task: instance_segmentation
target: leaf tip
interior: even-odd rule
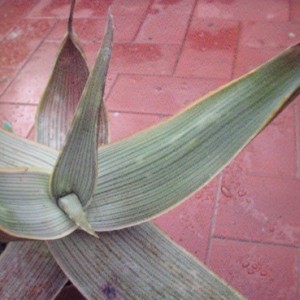
[[[78,227],[91,235],[97,238],[99,238],[95,231],[92,227],[90,223],[88,221],[87,216],[76,194],[73,193],[66,196],[59,198],[58,203],[59,206],[69,217]]]
[[[71,3],[69,16],[67,28],[68,29],[68,33],[71,34],[73,33],[73,17],[75,4],[76,0],[71,0]]]

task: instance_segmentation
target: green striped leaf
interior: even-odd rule
[[[207,96],[171,119],[153,128],[116,143],[98,148],[98,161],[101,168],[94,196],[94,200],[87,210],[89,222],[98,231],[105,231],[127,227],[144,222],[175,206],[210,180],[236,156],[274,117],[297,94],[300,84],[300,46],[296,45],[255,71]],[[5,145],[5,151],[0,147],[1,154],[10,153],[10,157],[6,162],[13,161],[18,163],[18,156],[31,160],[31,149],[35,153],[39,153],[44,158],[51,154],[49,150],[18,138],[14,138],[8,133],[0,131],[2,138],[0,142]],[[24,145],[16,156],[11,150],[15,149],[20,144]]]
[[[58,155],[58,152],[48,147],[17,136],[13,134],[6,131],[0,129],[0,168],[32,167],[38,167],[49,171],[49,175],[52,171]]]
[[[102,166],[92,204],[88,209],[89,221],[97,231],[118,229],[134,225],[148,220],[177,205],[208,182],[236,156],[299,92],[300,80],[300,45],[298,44],[271,61],[241,78],[225,86],[197,102],[169,120],[157,126],[114,144],[99,149],[99,165]]]
[[[37,241],[24,241],[22,242],[10,242],[0,257],[0,298],[4,300],[26,299],[43,300],[50,300],[54,298],[62,287],[66,284],[66,279],[63,273],[51,255],[50,255],[45,243]]]
[[[243,297],[212,273],[201,263],[178,246],[173,243],[151,224],[144,224],[134,228],[113,232],[101,234],[101,238],[97,240],[85,234],[79,232],[75,235],[73,234],[63,239],[52,241],[49,247],[62,269],[87,299],[191,299],[243,299]]]
[[[27,169],[16,169],[18,170],[0,169],[0,197],[1,201],[0,212],[0,229],[9,234],[17,237],[39,239],[50,239],[59,238],[73,232],[77,227],[57,205],[55,201],[49,197],[49,174],[38,171]]]
[[[94,68],[89,77],[84,90],[65,143],[56,163],[53,174],[51,178],[51,192],[56,200],[69,194],[76,194],[83,207],[85,207],[91,202],[97,178],[97,154],[99,130],[99,117],[104,93],[105,81],[111,54],[113,32],[112,17],[109,16],[107,31],[103,39],[101,48],[96,61]]]

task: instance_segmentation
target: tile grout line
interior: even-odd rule
[[[242,29],[242,25],[241,21],[238,21],[237,38],[236,44],[234,48],[234,52],[232,64],[232,68],[231,73],[230,80],[233,80],[234,78],[235,71],[237,63],[237,60],[238,52],[240,48],[240,41]]]
[[[108,101],[113,89],[115,86],[118,79],[120,75],[121,74],[117,73],[106,95],[104,95],[103,100],[104,103],[107,104],[108,104]],[[106,88],[106,84],[105,82],[105,86]],[[107,106],[107,110],[109,110],[108,108]],[[106,80],[107,82],[107,77]]]
[[[141,18],[140,24],[139,25],[131,41],[131,43],[135,42],[137,38],[139,33],[140,33],[142,27],[147,16],[154,1],[155,0],[150,0],[147,8],[145,11],[144,15]]]
[[[26,139],[29,139],[29,137],[34,130],[35,128],[35,124],[33,124],[30,129],[26,136]],[[34,140],[35,142],[35,139]]]
[[[51,33],[54,29],[58,22],[57,19],[52,19],[54,20],[53,24],[50,28],[48,32],[33,50],[21,67],[15,75],[13,79],[4,90],[2,94],[1,92],[0,98],[1,100],[1,97],[7,90],[15,80],[16,78],[29,62],[33,56],[36,52],[41,46],[45,41],[46,39]],[[25,136],[27,139],[34,128],[35,124],[34,121],[32,125],[26,134]],[[37,103],[25,103],[27,104],[23,104],[23,106],[36,106],[39,104]],[[11,104],[13,103],[9,103],[7,104]],[[19,105],[21,104],[16,104]]]
[[[298,109],[298,101],[296,100],[294,107],[294,116],[295,120],[294,120],[295,138],[295,169],[296,177],[298,180],[300,176],[299,171],[299,141],[298,137],[299,133],[299,126]]]
[[[20,66],[16,71],[12,79],[8,85],[5,88],[0,95],[0,103],[2,103],[4,102],[1,102],[1,98],[6,92],[9,88],[14,82],[18,76],[25,67],[29,62],[33,56],[36,52],[41,46],[45,41],[47,37],[52,31],[57,23],[57,19],[53,19],[54,21],[53,25],[51,27],[48,32],[45,36],[37,45],[32,51],[27,58]],[[9,102],[5,104],[13,104],[13,102]],[[16,103],[19,105],[24,105],[21,103]]]
[[[219,203],[220,196],[221,190],[221,186],[223,178],[223,173],[222,173],[219,175],[218,182],[216,189],[216,194],[214,198],[213,212],[210,224],[209,233],[208,237],[209,237],[205,253],[205,257],[204,262],[207,266],[210,258],[212,240],[214,235],[215,227],[216,223],[217,211]]]
[[[243,243],[248,244],[260,245],[264,246],[281,247],[292,249],[298,249],[298,246],[295,246],[287,244],[283,244],[268,242],[264,242],[257,240],[246,240],[237,238],[229,237],[225,237],[216,235],[212,237],[216,240],[230,241]]]
[[[185,45],[187,36],[190,29],[191,24],[193,19],[193,17],[196,7],[198,3],[197,0],[195,0],[194,4],[191,10],[190,16],[188,20],[187,25],[186,31],[179,49],[177,58],[174,64],[173,71],[172,69],[171,76],[174,76],[178,65],[179,60],[182,54],[184,46]]]
[[[200,76],[196,76],[194,77],[181,75],[177,76],[175,76],[168,74],[157,74],[151,73],[153,74],[147,73],[136,73],[120,72],[122,73],[118,73],[118,75],[132,76],[151,77],[173,78],[180,79],[202,80],[206,80],[208,81],[213,80],[224,81],[224,84],[222,85],[225,85],[225,80],[229,80],[228,79],[219,77],[211,77],[211,78]],[[169,44],[167,44],[173,46],[174,44],[173,45]],[[175,45],[178,46],[178,45],[179,44]],[[51,42],[53,42],[52,40]],[[153,45],[155,45],[154,43]]]

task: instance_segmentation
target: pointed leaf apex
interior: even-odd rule
[[[92,227],[89,223],[85,212],[76,194],[70,194],[66,196],[59,199],[58,202],[59,207],[68,215],[70,219],[74,221],[79,228],[85,231],[95,237],[98,238],[98,236]]]
[[[68,29],[68,34],[72,34],[73,32],[73,17],[75,4],[76,0],[71,0],[70,12],[69,15],[68,24],[67,31]]]

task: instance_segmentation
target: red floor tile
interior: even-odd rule
[[[136,112],[150,113],[165,114],[169,115],[177,112],[200,97],[217,88],[225,82],[224,80],[190,79],[159,76],[120,75],[115,84],[108,99],[108,105],[110,109],[119,111]]]
[[[55,58],[59,48],[59,43],[55,43],[44,43],[34,54],[31,59],[20,72],[14,81],[0,98],[0,102],[4,102],[9,103],[9,102],[18,103],[38,103],[46,86],[50,76],[54,63]]]
[[[294,104],[292,104],[283,112],[254,139],[226,169],[230,171],[244,172],[259,175],[282,177],[295,177],[296,173],[296,156],[295,137],[296,135],[294,125]]]
[[[153,74],[164,75],[168,75],[172,74],[178,56],[180,45],[164,45],[152,44],[130,43],[114,43],[112,56],[109,68],[109,77],[113,77],[117,74],[144,74],[149,75]],[[89,67],[91,68],[98,52],[100,43],[85,43],[82,45],[87,57]]]
[[[232,66],[238,38],[239,28],[237,22],[224,20],[210,19],[206,20],[194,19],[191,24],[187,37],[176,71],[176,75],[193,77],[218,78],[230,79],[232,74]]]
[[[194,6],[195,0],[154,0],[150,8],[149,13],[155,15],[155,14],[172,15],[190,15]]]
[[[12,69],[6,69],[0,68],[0,95],[2,94],[7,87],[11,82],[14,76],[15,71]],[[1,101],[1,96],[0,98],[0,103]]]
[[[113,52],[110,67],[111,71],[117,73],[140,74],[149,74],[168,75],[172,74],[179,52],[179,46],[175,45],[142,44],[139,43],[135,44],[129,44],[115,44],[113,48]]]
[[[15,133],[23,137],[26,137],[31,129],[32,125],[34,121],[34,116],[36,108],[35,106],[20,105],[4,104],[0,103],[0,126],[2,127],[3,120],[4,121],[8,121],[12,126],[14,134]]]
[[[35,141],[35,129],[33,125],[26,137],[28,139],[32,141]]]
[[[157,225],[175,241],[201,260],[205,261],[210,232],[211,220],[212,218],[217,186],[217,179],[215,179],[206,186],[200,191],[193,195],[182,204],[159,217],[155,220],[155,224]]]
[[[299,24],[295,23],[287,22],[257,22],[247,21],[242,24],[241,36],[240,41],[240,45],[244,47],[264,48],[285,48],[290,46],[298,42],[300,37],[300,28]]]
[[[271,20],[288,21],[289,17],[289,2],[284,0],[253,0],[249,1],[239,0],[199,0],[197,6],[195,10],[195,16],[205,18],[220,18],[224,19],[247,20]]]
[[[120,0],[114,1],[110,0],[100,1],[93,1],[79,0],[76,2],[75,13],[75,18],[97,18],[101,16],[106,16],[108,12],[108,8],[111,6],[113,16],[114,15],[143,15],[146,11],[149,5],[149,1],[129,0]],[[70,0],[45,0],[41,2],[34,8],[29,16],[32,17],[52,17],[65,18],[69,16],[69,12]]]
[[[237,41],[239,32],[238,23],[234,21],[223,20],[213,19],[206,19],[206,20],[194,18],[191,23],[186,40],[188,44],[198,49],[204,50],[208,49],[229,50],[234,50],[237,45]]]
[[[290,0],[290,16],[291,20],[298,21],[300,20],[300,2],[297,0]]]
[[[243,75],[256,68],[262,64],[265,63],[272,58],[279,54],[279,53],[285,49],[283,49],[275,48],[277,49],[267,48],[268,49],[262,48],[254,48],[240,47],[237,52],[237,55],[235,63],[234,72],[234,77],[238,77]]]
[[[52,71],[53,69],[55,60],[61,44],[57,42],[44,42],[33,55],[31,59],[24,67],[15,79],[14,81],[0,98],[0,103],[3,102],[7,103],[11,102],[16,103],[38,103],[46,87]],[[91,69],[93,66],[98,49],[98,45],[93,44],[92,53],[89,50],[87,57],[88,63]],[[106,83],[105,93],[108,93],[115,79],[114,74],[109,74]],[[88,43],[86,47],[90,48]]]
[[[109,118],[111,133],[111,142],[116,141],[132,135],[133,134],[156,124],[160,122],[163,119],[157,115],[132,114],[128,113],[121,113],[117,111],[109,113]]]
[[[20,21],[23,16],[25,16],[38,1],[39,0],[11,0],[9,1],[1,1],[0,4],[1,5],[0,10],[0,40],[5,37],[6,34]]]
[[[152,14],[148,14],[146,18],[143,23],[136,40],[138,42],[143,42],[165,44],[180,44],[183,42],[187,29],[190,16],[188,15],[181,15],[180,18],[175,15],[166,15]],[[176,19],[176,22],[173,20]]]
[[[277,246],[263,245],[216,239],[212,241],[211,252],[209,260],[209,267],[218,274],[250,300],[272,300],[276,299],[285,300],[294,300],[298,299],[297,294],[297,253],[296,249],[292,248]]]
[[[70,8],[70,0],[45,0],[39,2],[28,16],[33,17],[45,17],[43,18],[53,17],[64,18],[68,17]],[[80,0],[76,2],[76,8],[75,17],[97,17],[102,16],[107,14],[108,7],[112,4],[112,0],[104,1],[98,2],[100,1],[90,1]]]
[[[116,16],[122,15],[126,15],[130,16],[131,15],[135,15],[144,16],[148,8],[151,1],[149,0],[142,0],[144,1],[136,0],[114,0],[112,4],[112,14]]]
[[[256,241],[273,243],[296,246],[300,246],[299,192],[300,194],[300,181],[295,179],[291,180],[268,177],[256,177],[230,173],[225,173],[222,181],[220,198],[218,204],[215,230],[214,236],[252,241]]]
[[[93,19],[74,19],[73,25],[75,33],[77,34],[81,42],[98,42],[102,39],[104,32],[107,20],[106,16],[101,18]],[[129,42],[133,40],[140,26],[141,20],[141,16],[116,16],[114,19],[115,30],[114,41],[117,42]],[[47,38],[47,40],[57,40],[61,41],[66,33],[67,23],[67,19],[61,19],[57,24],[54,29],[51,33]]]
[[[54,24],[54,20],[34,20],[28,19],[20,22],[17,27],[12,30],[0,44],[0,59],[2,67],[20,67],[29,57],[38,46],[41,42],[51,30]]]
[[[234,77],[239,76],[267,60],[286,47],[297,42],[300,36],[300,6],[297,0],[131,0],[100,0],[94,1],[76,0],[74,27],[83,43],[89,66],[93,65],[101,40],[109,6],[111,7],[115,23],[115,43],[105,91],[110,114],[112,141],[118,140],[160,122],[203,95]],[[300,233],[299,204],[300,178],[300,103],[297,99],[296,106],[292,104],[270,125],[225,169],[220,187],[216,179],[181,205],[158,218],[155,222],[176,241],[201,260],[209,262],[209,266],[250,299],[256,300],[275,299],[299,299],[299,289]],[[5,120],[11,123],[16,134],[33,139],[34,133],[32,128],[36,106],[48,81],[59,45],[66,30],[65,26],[69,13],[70,0],[2,0],[0,6],[0,123]]]

